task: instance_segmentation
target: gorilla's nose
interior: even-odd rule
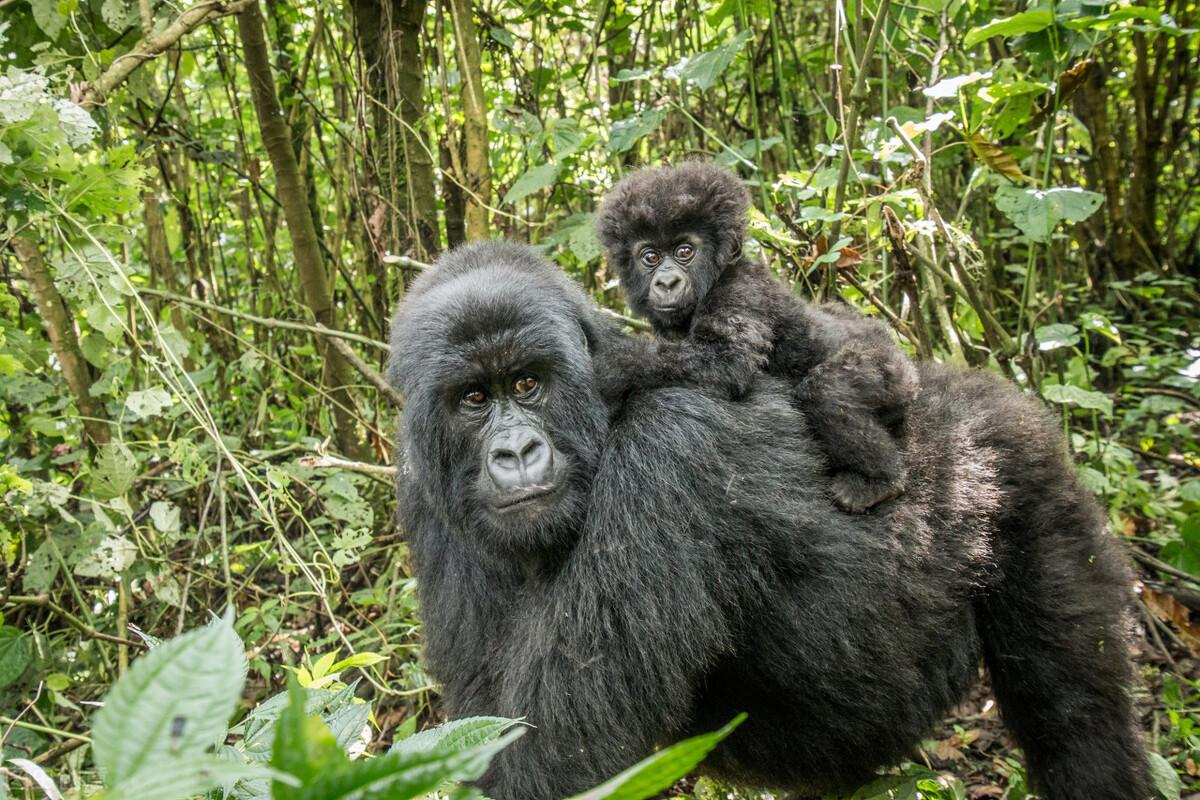
[[[552,473],[553,461],[553,450],[542,434],[533,428],[521,426],[498,433],[493,439],[487,457],[487,471],[496,487],[504,491],[518,491],[548,484]]]
[[[654,303],[661,306],[672,305],[679,301],[684,288],[683,276],[678,272],[673,271],[662,273],[655,276],[651,285],[651,298]]]

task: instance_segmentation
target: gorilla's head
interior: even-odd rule
[[[405,394],[406,404],[399,439],[407,468],[434,509],[448,509],[453,529],[480,537],[487,546],[516,554],[538,552],[567,543],[584,506],[607,420],[593,383],[591,355],[601,332],[586,296],[558,270],[524,246],[501,242],[479,242],[450,252],[412,285],[393,322],[388,378]]]
[[[737,174],[726,168],[703,162],[686,162],[677,166],[643,169],[624,178],[608,193],[597,214],[597,234],[607,251],[610,263],[617,267],[628,302],[636,312],[648,318],[658,331],[686,328],[698,303],[706,296],[724,269],[739,256],[746,231],[749,197]]]

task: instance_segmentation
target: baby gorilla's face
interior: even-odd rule
[[[622,279],[633,307],[648,316],[657,328],[685,327],[711,284],[713,276],[712,249],[701,235],[690,232],[681,232],[673,236],[644,239],[635,243],[630,253],[629,262],[622,271]]]

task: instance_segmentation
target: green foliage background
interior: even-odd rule
[[[1103,501],[1140,577],[1139,699],[1167,795],[1200,775],[1196,688],[1200,601],[1200,202],[1200,9],[1194,0],[1017,2],[999,0],[630,2],[340,0],[168,3],[149,0],[0,0],[0,566],[0,740],[4,756],[40,764],[75,797],[98,787],[90,708],[146,647],[134,630],[165,639],[208,622],[210,611],[229,607],[249,665],[239,710],[281,692],[289,673],[314,692],[356,669],[372,702],[370,753],[439,718],[436,690],[419,666],[420,624],[401,531],[393,530],[389,465],[398,398],[380,385],[388,318],[410,278],[454,242],[481,234],[531,241],[617,314],[628,314],[591,227],[597,198],[636,165],[712,157],[739,171],[753,191],[752,243],[802,297],[840,297],[889,321],[911,353],[1001,372],[1058,408],[1083,478]],[[860,796],[1027,796],[1021,763],[982,693],[923,748],[922,760]],[[30,772],[0,760],[0,786],[31,786]],[[680,788],[702,798],[726,791],[704,784]],[[272,128],[271,101],[288,127]]]

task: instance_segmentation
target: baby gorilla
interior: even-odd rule
[[[907,406],[919,391],[915,368],[893,343],[885,325],[839,305],[806,304],[772,276],[765,264],[743,254],[749,195],[734,172],[709,163],[687,162],[678,166],[639,170],[619,182],[603,201],[598,216],[598,232],[634,311],[648,318],[660,342],[649,362],[644,349],[631,347],[626,358],[613,358],[601,383],[609,387],[615,403],[632,390],[685,383],[740,399],[761,371],[784,379],[793,389],[794,399],[809,419],[834,473],[832,492],[845,510],[860,513],[903,492],[905,478],[897,442]]]

